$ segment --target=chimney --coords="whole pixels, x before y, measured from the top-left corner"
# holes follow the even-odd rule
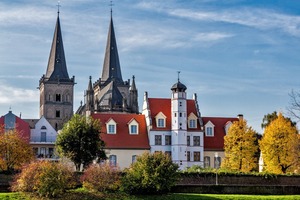
[[[243,114],[238,114],[237,116],[240,121],[244,120],[243,119]]]

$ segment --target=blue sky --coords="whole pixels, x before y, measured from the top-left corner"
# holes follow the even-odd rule
[[[171,93],[170,89],[177,79],[177,71],[181,71],[180,79],[187,87],[188,98],[192,98],[193,93],[197,93],[201,116],[215,116],[234,117],[241,113],[256,131],[261,132],[260,126],[263,116],[274,111],[286,112],[286,108],[289,104],[289,93],[293,90],[298,91],[300,83],[300,1],[288,0],[194,0],[187,1],[179,0],[123,0],[113,2],[113,15],[123,79],[128,79],[135,75],[139,94],[139,102],[141,110],[144,91],[148,91],[149,97],[158,97],[169,98]],[[39,93],[38,88],[39,80],[46,70],[57,14],[57,1],[49,0],[1,0],[0,5],[0,115],[6,114],[10,107],[17,116],[21,112],[23,118],[39,118]],[[109,0],[61,0],[60,15],[63,38],[69,76],[75,75],[76,83],[75,87],[74,110],[78,107],[88,84],[88,76],[92,76],[94,81],[100,77],[102,68],[110,15]]]

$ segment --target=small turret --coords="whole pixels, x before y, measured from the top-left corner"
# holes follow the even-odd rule
[[[138,93],[135,82],[135,76],[133,76],[132,79],[132,83],[129,89],[130,91],[130,104],[131,110],[133,113],[137,113],[139,112],[138,101]]]
[[[86,91],[86,110],[89,111],[94,112],[94,91],[92,85],[92,77],[90,75],[89,79],[89,82],[88,87]]]

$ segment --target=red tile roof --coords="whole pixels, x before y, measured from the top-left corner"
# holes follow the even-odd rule
[[[101,137],[105,143],[105,148],[116,149],[150,149],[145,118],[145,116],[140,114],[115,113],[96,113],[91,116],[95,119],[99,119],[102,125]],[[107,134],[106,123],[112,118],[117,124],[116,134]],[[137,135],[129,133],[129,129],[128,124],[133,118],[138,122],[139,126],[138,134]]]
[[[152,124],[152,130],[162,130],[160,131],[167,130],[171,130],[171,99],[157,98],[148,98],[149,103],[149,107],[151,116]],[[187,102],[187,117],[192,113],[193,113],[198,117],[195,101],[191,99],[188,99]],[[162,128],[161,127],[157,127],[155,117],[159,112],[162,112],[166,117],[166,127]],[[197,129],[189,129],[188,127],[188,131],[199,131],[200,129],[200,125],[198,120],[197,125]]]
[[[0,126],[3,126],[4,129],[5,125],[5,117],[8,115],[13,115],[15,118],[15,122],[14,127],[23,139],[29,142],[30,138],[30,128],[28,123],[22,119],[18,117],[12,113],[11,114],[11,110],[9,113],[5,115],[0,118]]]
[[[213,137],[207,136],[206,137],[204,133],[204,149],[205,151],[210,150],[224,150],[224,136],[226,135],[225,128],[225,127],[228,122],[231,122],[238,121],[238,118],[234,118],[218,117],[202,117],[204,125],[210,121],[214,124],[214,135]]]

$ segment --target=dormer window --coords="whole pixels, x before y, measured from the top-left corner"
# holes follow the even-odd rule
[[[117,125],[115,121],[112,119],[110,119],[106,124],[107,134],[116,134],[116,125]]]
[[[115,129],[115,125],[114,124],[110,124],[109,126],[108,124],[108,133],[116,133]]]
[[[229,129],[232,124],[231,120],[230,122],[229,120],[225,125],[224,129],[225,127],[225,134],[227,135]]]
[[[210,120],[205,126],[205,136],[212,137],[214,136],[214,125]]]
[[[134,119],[132,119],[128,124],[129,130],[129,134],[138,134],[139,127],[139,123]]]
[[[211,127],[206,127],[206,136],[213,136],[213,128]]]
[[[155,116],[156,122],[158,128],[165,128],[166,126],[166,116],[161,112],[159,113]]]
[[[198,119],[196,115],[193,113],[191,113],[188,117],[188,128],[192,128],[193,129],[197,128],[197,119]]]
[[[165,127],[165,120],[161,118],[159,119],[158,120],[158,127]]]

